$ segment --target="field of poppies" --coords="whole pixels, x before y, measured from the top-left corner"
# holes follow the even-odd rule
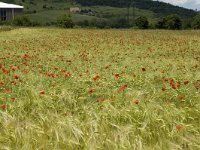
[[[66,30],[62,29],[24,28],[4,32],[0,32],[0,150],[41,150],[52,149],[57,150],[61,149],[66,150],[90,149],[113,150],[121,149],[142,150],[200,150],[200,32],[196,31],[151,31],[76,29]]]

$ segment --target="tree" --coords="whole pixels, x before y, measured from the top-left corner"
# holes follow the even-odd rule
[[[200,14],[197,15],[192,19],[191,26],[193,29],[200,29]]]
[[[183,29],[191,29],[192,28],[191,25],[192,19],[185,19],[181,22],[183,22],[182,25],[183,23],[182,27],[183,25]]]
[[[178,30],[182,28],[182,21],[180,17],[178,15],[174,14],[175,15],[170,15],[161,19],[156,23],[155,27],[159,29],[167,29],[174,30]]]
[[[167,27],[166,22],[167,22],[166,18],[163,18],[159,20],[158,21],[155,26],[155,28],[160,29],[166,29]]]
[[[166,25],[167,29],[176,30],[180,30],[182,27],[182,21],[180,17],[176,14],[172,15],[170,15],[166,17]]]
[[[140,29],[147,29],[149,25],[149,22],[147,18],[146,17],[142,17],[142,16],[138,18],[135,20],[135,22],[136,26]]]
[[[57,20],[57,25],[61,27],[68,28],[73,28],[74,26],[74,24],[72,20],[71,15],[65,15],[67,14],[60,16]]]

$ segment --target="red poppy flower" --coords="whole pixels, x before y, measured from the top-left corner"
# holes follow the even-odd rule
[[[88,89],[90,90],[87,92],[92,93],[94,92],[94,89]]]
[[[6,105],[2,105],[1,107],[2,109],[6,109]]]
[[[179,80],[177,83],[177,88],[180,88],[181,86],[181,82]]]
[[[40,95],[44,95],[45,93],[46,92],[42,91],[41,90]]]
[[[13,98],[10,99],[14,101],[17,99],[13,97]]]
[[[4,85],[4,82],[0,81],[0,85]]]
[[[19,79],[19,76],[18,75],[14,75],[14,79]]]
[[[163,88],[160,89],[163,91],[167,90],[163,87]]]
[[[121,76],[118,74],[114,74],[115,79],[116,78],[119,78]]]
[[[63,76],[65,77],[63,78],[67,78],[71,76],[71,73],[69,72]]]
[[[171,89],[176,89],[176,86],[174,85],[170,86],[173,88]]]
[[[184,85],[187,85],[189,82],[190,81],[184,81]]]
[[[11,69],[14,73],[16,69],[12,67]]]
[[[174,80],[172,78],[170,81],[171,86],[174,82]]]
[[[180,125],[176,125],[176,129],[178,130],[182,129],[182,126]]]
[[[121,86],[119,90],[120,91],[125,91],[127,89],[128,85],[127,84],[122,86]]]
[[[142,68],[142,71],[146,71],[146,69],[144,68]]]
[[[179,100],[181,100],[181,101],[185,99],[185,97],[181,95],[180,97],[179,95]]]
[[[62,70],[62,74],[63,73],[67,72],[67,70]]]
[[[17,83],[15,81],[11,81],[11,84],[16,85]]]
[[[94,77],[93,80],[95,81],[99,79],[100,79],[100,75],[99,77],[98,75]]]
[[[134,100],[133,103],[137,105],[139,104],[139,100]]]
[[[104,68],[107,69],[111,67],[113,65],[109,65]]]

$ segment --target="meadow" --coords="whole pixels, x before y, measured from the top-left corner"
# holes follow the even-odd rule
[[[85,149],[120,150],[124,149],[137,150],[200,150],[200,31],[154,31],[126,30],[64,29],[24,28],[4,32],[0,32],[0,150],[68,150]]]

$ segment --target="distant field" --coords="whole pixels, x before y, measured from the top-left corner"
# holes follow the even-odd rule
[[[127,14],[127,9],[125,8],[118,8],[102,6],[94,6],[92,7],[80,7],[84,10],[92,10],[90,11],[95,12],[97,13],[92,16],[93,15],[75,13],[71,13],[72,19],[75,23],[86,20],[91,21],[89,20],[95,19],[97,20],[102,19],[107,20],[115,18],[126,18]],[[65,14],[69,14],[69,10],[66,8],[68,10],[64,10],[64,8],[59,8],[61,9],[53,9],[51,10],[39,9],[35,12],[37,13],[29,14],[25,14],[32,20],[43,24],[52,22],[56,22],[58,17]],[[154,23],[159,19],[154,17],[156,16],[153,12],[145,10],[138,9],[134,10],[136,11],[135,18],[136,18],[140,16],[145,16],[149,18],[150,23]],[[133,11],[131,7],[130,12],[130,20],[132,23],[133,15]],[[110,18],[104,17],[107,16],[109,15],[113,16]],[[29,10],[35,10],[33,8]]]
[[[32,3],[27,1],[24,2],[26,3],[22,3],[18,0],[15,1],[19,3],[17,4],[23,5],[25,8],[25,15],[29,17],[33,21],[35,21],[41,24],[51,23],[52,22],[56,22],[58,17],[65,14],[69,14],[69,8],[72,7],[78,6],[79,7],[83,10],[90,10],[92,11],[92,15],[86,14],[88,13],[82,14],[76,13],[72,13],[72,18],[75,23],[82,21],[87,20],[89,21],[94,19],[99,20],[107,20],[118,18],[126,18],[127,14],[127,9],[125,8],[121,8],[105,6],[93,6],[89,7],[81,6],[77,4],[75,6],[71,4],[73,3],[68,2],[44,1],[39,0]],[[145,16],[149,19],[150,23],[155,23],[155,21],[157,21],[159,17],[158,18],[159,15],[154,13],[153,11],[140,9],[136,8],[135,11],[135,18],[136,18],[140,16]],[[133,10],[134,9],[130,8],[130,20],[132,23],[133,15]],[[45,6],[47,8],[42,8]]]
[[[61,149],[65,150],[84,149],[108,149],[113,150],[117,149],[146,150],[200,150],[200,32],[196,31],[145,31],[123,30],[92,30],[76,29],[66,30],[62,29],[24,28],[4,32],[0,32],[0,150],[16,149],[32,150]]]
[[[50,10],[46,11],[42,11],[34,14],[29,14],[26,16],[30,17],[31,20],[34,21],[38,22],[42,24],[54,22],[56,22],[58,18],[59,17],[65,14],[69,14],[69,12],[64,10]],[[89,21],[93,19],[98,19],[96,20],[100,19],[100,18],[93,16],[84,15],[78,14],[74,13],[76,14],[71,14],[73,22],[76,23],[80,21],[88,20]]]

